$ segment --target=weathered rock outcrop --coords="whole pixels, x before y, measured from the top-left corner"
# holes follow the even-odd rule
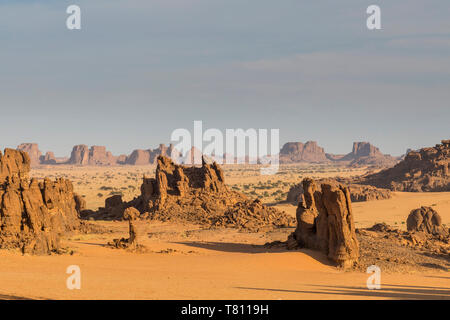
[[[390,189],[394,191],[402,191],[415,192],[450,191],[450,146],[447,140],[443,140],[442,143],[430,148],[424,148],[417,151],[412,151],[408,153],[404,160],[400,162],[392,168],[384,170],[378,173],[369,175],[360,179],[358,182],[375,186],[377,187]]]
[[[294,233],[289,237],[288,246],[293,247],[299,246],[321,251],[325,253],[329,258],[340,266],[345,268],[353,266],[358,260],[359,256],[359,248],[358,241],[356,237],[351,204],[350,194],[349,189],[339,184],[323,183],[320,187],[311,179],[303,179],[303,186],[304,193],[297,209],[297,227]]]
[[[412,210],[410,214],[407,219],[407,231],[415,231],[424,232],[432,235],[439,236],[448,236],[448,231],[442,224],[442,220],[439,214],[438,214],[432,207],[423,207],[416,209]]]
[[[300,142],[289,142],[283,145],[282,149],[280,151],[280,163],[310,162],[323,162],[328,160],[326,156],[323,148],[319,147],[315,141],[309,141],[304,144]]]
[[[202,167],[177,165],[169,158],[159,155],[155,178],[144,177],[140,196],[129,202],[123,202],[118,198],[111,198],[106,200],[105,207],[92,216],[99,219],[122,219],[124,210],[132,206],[139,210],[141,219],[149,219],[163,221],[182,221],[191,223],[241,228],[253,231],[259,228],[263,224],[269,227],[293,226],[296,220],[287,216],[283,213],[247,198],[245,195],[228,189],[225,183],[223,172],[217,163],[209,164],[203,162]],[[233,219],[239,215],[240,219]]]
[[[47,254],[60,250],[59,235],[64,232],[78,229],[80,225],[73,187],[70,181],[62,179],[38,181],[34,179],[30,181],[28,177],[30,169],[30,159],[26,152],[6,148],[4,154],[0,154],[0,248],[20,248],[24,253]]]
[[[390,190],[386,189],[377,188],[372,186],[349,183],[345,183],[341,181],[337,181],[332,179],[321,179],[315,181],[318,183],[340,183],[344,185],[349,188],[352,203],[353,202],[358,202],[389,199],[393,196],[392,195]],[[299,183],[291,187],[288,192],[287,196],[286,201],[297,205],[301,199],[301,195],[303,194],[303,184]]]
[[[73,147],[70,158],[68,164],[78,165],[87,166],[85,165],[96,166],[103,166],[114,165],[117,163],[117,159],[110,152],[106,150],[106,147],[102,146],[93,146],[89,149],[88,145],[78,145]]]
[[[30,165],[33,167],[40,165],[40,159],[42,154],[40,150],[39,149],[38,144],[34,143],[22,143],[24,144],[20,144],[17,148],[17,150],[22,151],[27,153],[30,159]]]

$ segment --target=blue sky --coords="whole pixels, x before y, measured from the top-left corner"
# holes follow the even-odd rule
[[[315,140],[330,153],[349,153],[353,141],[370,141],[384,152],[399,155],[407,149],[433,145],[444,138],[449,138],[450,100],[450,3],[446,0],[373,1],[355,0],[331,1],[270,0],[178,0],[0,1],[0,147],[14,147],[23,142],[38,142],[42,151],[52,150],[59,156],[68,155],[74,144],[105,145],[115,154],[128,153],[137,148],[153,148],[162,142],[169,142],[171,132],[177,128],[192,129],[194,120],[203,120],[205,128],[279,128],[281,142]],[[78,4],[82,11],[82,31],[70,31],[65,28],[66,9],[69,4]],[[370,31],[366,28],[366,7],[377,3],[382,9],[382,30]]]

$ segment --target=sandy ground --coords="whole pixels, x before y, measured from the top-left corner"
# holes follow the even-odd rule
[[[111,248],[105,245],[113,239],[127,236],[127,222],[94,222],[111,230],[111,233],[92,235],[75,235],[64,239],[64,245],[75,252],[57,256],[23,256],[14,252],[0,251],[0,299],[16,299],[20,298],[37,299],[450,299],[450,273],[433,269],[428,272],[403,274],[381,272],[382,290],[369,290],[366,286],[368,274],[357,272],[344,272],[330,265],[324,255],[309,250],[289,251],[278,248],[267,249],[263,245],[267,242],[278,240],[284,241],[293,229],[289,228],[267,233],[242,233],[232,229],[202,229],[198,226],[149,222],[140,222],[141,240],[149,252],[139,254]],[[378,222],[385,222],[403,228],[407,215],[411,209],[424,205],[432,205],[442,216],[444,223],[450,224],[450,193],[395,193],[393,198],[388,200],[353,203],[356,227],[366,227]],[[77,191],[96,202],[91,207],[100,206],[104,199],[96,195],[100,186],[111,186],[117,188],[134,184],[137,189],[128,191],[127,197],[132,198],[139,190],[141,174],[151,174],[152,169],[145,167],[139,168],[125,167],[117,171],[110,168],[64,168],[52,173],[54,177],[65,175],[73,180]],[[249,173],[245,176],[237,169],[227,171],[229,185],[258,184],[258,180]],[[69,276],[66,271],[69,265],[78,265],[81,270],[81,290],[69,290],[65,283]],[[295,174],[299,168],[288,169],[287,173],[272,177],[271,182],[279,179],[289,184],[298,183],[302,174]],[[279,208],[295,216],[295,206],[288,204],[276,204]],[[48,175],[50,169],[34,170],[34,176]],[[342,170],[331,167],[329,175],[335,175],[335,170]],[[341,175],[354,174],[350,171]]]
[[[196,226],[141,222],[142,243],[149,249],[146,253],[133,253],[108,247],[106,242],[127,235],[127,224],[123,222],[96,222],[115,231],[112,233],[93,235],[75,235],[65,240],[64,244],[75,251],[72,255],[50,256],[24,256],[10,252],[0,252],[0,298],[59,299],[411,299],[450,299],[450,276],[449,272],[432,270],[425,273],[394,274],[381,272],[382,290],[369,290],[366,286],[368,275],[360,272],[344,272],[330,265],[325,256],[312,250],[289,251],[278,248],[268,249],[263,246],[266,242],[285,239],[292,229],[288,228],[268,233],[242,233],[232,229],[203,230]],[[81,290],[69,290],[66,286],[67,277],[66,270],[69,265],[78,265],[81,270]]]

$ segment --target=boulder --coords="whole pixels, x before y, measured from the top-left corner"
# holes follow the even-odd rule
[[[442,224],[442,220],[440,216],[433,208],[423,206],[420,208],[412,210],[408,217],[406,222],[408,231],[415,231],[424,232],[432,235],[439,236],[439,235],[446,236],[448,235],[448,232]]]

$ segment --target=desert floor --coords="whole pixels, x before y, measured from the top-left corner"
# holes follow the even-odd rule
[[[206,229],[195,225],[152,222],[138,222],[143,244],[149,249],[146,253],[133,253],[108,247],[107,243],[113,239],[127,236],[127,222],[97,221],[91,222],[109,229],[110,233],[69,236],[64,241],[64,245],[71,250],[71,254],[48,256],[23,256],[15,252],[0,251],[0,299],[28,298],[33,299],[450,299],[450,273],[432,268],[425,272],[391,273],[381,273],[381,290],[368,290],[366,284],[368,274],[361,272],[345,272],[330,265],[324,255],[310,250],[289,251],[279,248],[265,248],[264,243],[280,240],[284,241],[293,229],[289,227],[271,232],[246,233],[231,229]],[[46,168],[33,170],[32,176],[65,176],[74,181],[76,192],[85,196],[89,207],[93,209],[100,206],[110,192],[120,192],[129,199],[138,194],[142,174],[152,175],[154,168],[145,167],[97,168],[62,167],[57,169]],[[230,187],[258,196],[268,192],[270,196],[265,201],[295,216],[295,206],[278,202],[274,199],[284,196],[290,185],[297,183],[305,176],[327,176],[360,174],[359,170],[349,170],[345,168],[326,168],[287,166],[282,168],[282,174],[271,176],[259,176],[258,171],[239,168],[226,169],[226,180]],[[382,221],[403,228],[409,211],[423,205],[433,206],[441,215],[445,224],[450,224],[450,193],[395,193],[392,199],[387,200],[353,203],[356,227],[366,227]],[[78,265],[81,270],[81,290],[69,290],[65,283],[69,276],[66,271],[69,265]]]

